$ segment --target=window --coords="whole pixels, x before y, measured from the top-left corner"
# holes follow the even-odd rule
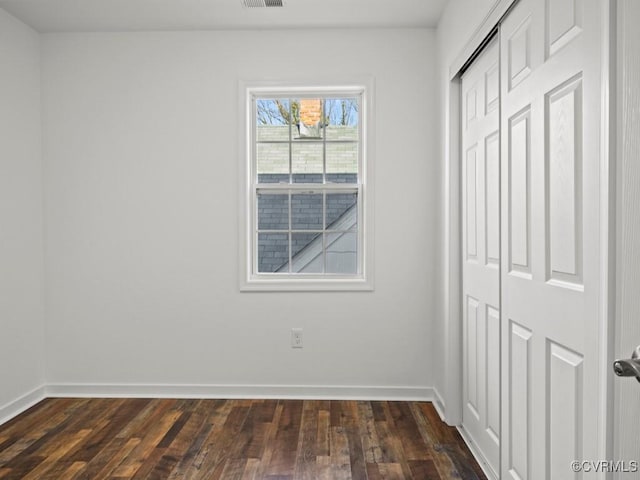
[[[365,88],[356,87],[333,90],[296,88],[287,90],[247,89],[248,115],[248,165],[245,182],[248,186],[246,212],[247,217],[246,247],[246,285],[296,289],[369,289],[367,257],[364,252],[370,247],[365,228],[367,224],[365,202],[366,176]]]

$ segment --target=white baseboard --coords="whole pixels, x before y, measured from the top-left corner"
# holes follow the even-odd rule
[[[439,396],[432,387],[415,387],[395,386],[387,387],[365,386],[326,386],[304,385],[175,385],[153,384],[79,384],[61,383],[41,386],[0,408],[0,426],[47,397],[56,398],[62,397],[133,398],[201,398],[232,399],[271,398],[284,399],[365,400],[396,401],[428,401],[436,403]]]
[[[445,417],[445,404],[442,398],[437,389],[433,386],[433,404],[435,409],[439,415],[440,419],[447,424]]]
[[[0,406],[0,426],[34,405],[46,398],[46,387],[42,385],[3,406]]]
[[[355,386],[275,385],[189,385],[135,384],[49,384],[46,388],[46,397],[117,397],[156,398],[209,398],[232,399],[268,398],[291,399],[322,399],[347,400],[434,401],[434,390],[429,387],[406,387],[402,386],[382,387]]]
[[[457,428],[461,436],[479,465],[489,480],[498,480],[498,475],[489,464],[484,455],[478,448],[475,443],[462,426],[458,426]]]

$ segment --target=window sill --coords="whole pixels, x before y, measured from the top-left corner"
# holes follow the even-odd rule
[[[373,281],[360,278],[351,278],[347,279],[341,278],[314,279],[294,278],[290,279],[268,278],[253,278],[243,282],[240,286],[240,292],[293,292],[297,291],[308,292],[323,291],[336,292],[345,291],[349,292],[358,291],[374,291]]]

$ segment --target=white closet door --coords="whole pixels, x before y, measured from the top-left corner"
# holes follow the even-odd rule
[[[495,38],[462,76],[462,152],[463,286],[463,397],[463,429],[483,455],[490,469],[497,473],[499,469],[500,427],[500,287],[499,271],[500,259],[500,239],[499,124],[499,44]]]
[[[600,2],[596,0],[520,0],[501,25],[501,81],[502,263],[502,478],[522,480],[561,480],[583,478],[582,473],[571,470],[573,460],[598,460],[599,422],[599,393],[604,386],[599,383],[599,296],[601,287],[599,210],[601,93],[600,38]]]

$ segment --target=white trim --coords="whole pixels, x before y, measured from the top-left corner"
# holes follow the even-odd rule
[[[322,291],[328,292],[337,291],[369,292],[375,290],[372,281],[367,281],[360,279],[337,279],[333,278],[315,279],[310,278],[306,279],[297,278],[293,279],[267,278],[269,279],[254,279],[249,282],[242,283],[240,287],[240,292],[267,292],[271,291],[290,292],[301,291],[299,292]]]
[[[616,123],[617,119],[616,102],[617,2],[613,0],[605,0],[602,4],[602,42],[601,60],[602,78],[601,117],[600,188],[600,268],[602,279],[600,295],[601,300],[599,313],[600,333],[599,337],[600,369],[599,413],[598,454],[599,458],[613,458],[615,414],[614,387],[611,367],[615,353],[616,303],[616,201],[617,197],[616,184]],[[612,478],[611,474],[600,472],[598,478]]]
[[[496,472],[494,472],[485,457],[480,450],[476,445],[471,436],[467,434],[466,430],[461,426],[457,427],[457,428],[462,438],[480,467],[489,480],[497,480],[499,477]]]
[[[374,251],[374,174],[374,155],[375,123],[373,118],[375,90],[373,77],[352,79],[343,79],[339,82],[311,80],[307,81],[281,81],[239,82],[239,150],[239,223],[239,288],[240,292],[264,291],[374,291],[373,271]],[[253,128],[252,119],[251,101],[252,96],[263,94],[267,95],[292,94],[303,97],[305,93],[325,96],[357,94],[361,96],[361,131],[359,163],[361,181],[359,187],[359,243],[360,251],[359,274],[352,276],[311,275],[287,276],[285,277],[253,274],[251,250],[253,243],[252,215],[247,215],[249,206],[253,204],[253,185],[250,177],[253,145],[251,139],[252,135],[246,135]]]
[[[34,405],[46,398],[45,391],[46,393],[46,387],[42,385],[3,406],[0,407],[0,426],[30,408]]]
[[[432,402],[436,411],[438,414],[442,422],[446,423],[445,418],[445,405],[442,397],[436,387],[433,387],[433,398]]]
[[[447,214],[445,218],[445,306],[445,364],[442,368],[447,372],[444,398],[446,407],[445,412],[446,422],[450,425],[459,425],[462,421],[462,331],[462,320],[461,291],[462,283],[461,260],[461,207],[460,203],[461,181],[461,144],[460,140],[461,126],[460,113],[461,81],[457,78],[451,81],[448,102],[448,121],[446,137],[448,141],[445,160],[445,206]]]
[[[426,387],[391,386],[387,387],[371,386],[292,385],[206,385],[202,384],[190,385],[148,384],[82,384],[62,383],[47,385],[46,390],[46,397],[119,397],[156,398],[208,398],[231,399],[306,399],[351,400],[408,401],[434,401],[434,389]]]
[[[499,23],[501,20],[518,0],[496,0],[485,17],[462,50],[458,55],[455,60],[450,66],[449,75],[450,80],[456,77],[464,65],[468,62]]]

